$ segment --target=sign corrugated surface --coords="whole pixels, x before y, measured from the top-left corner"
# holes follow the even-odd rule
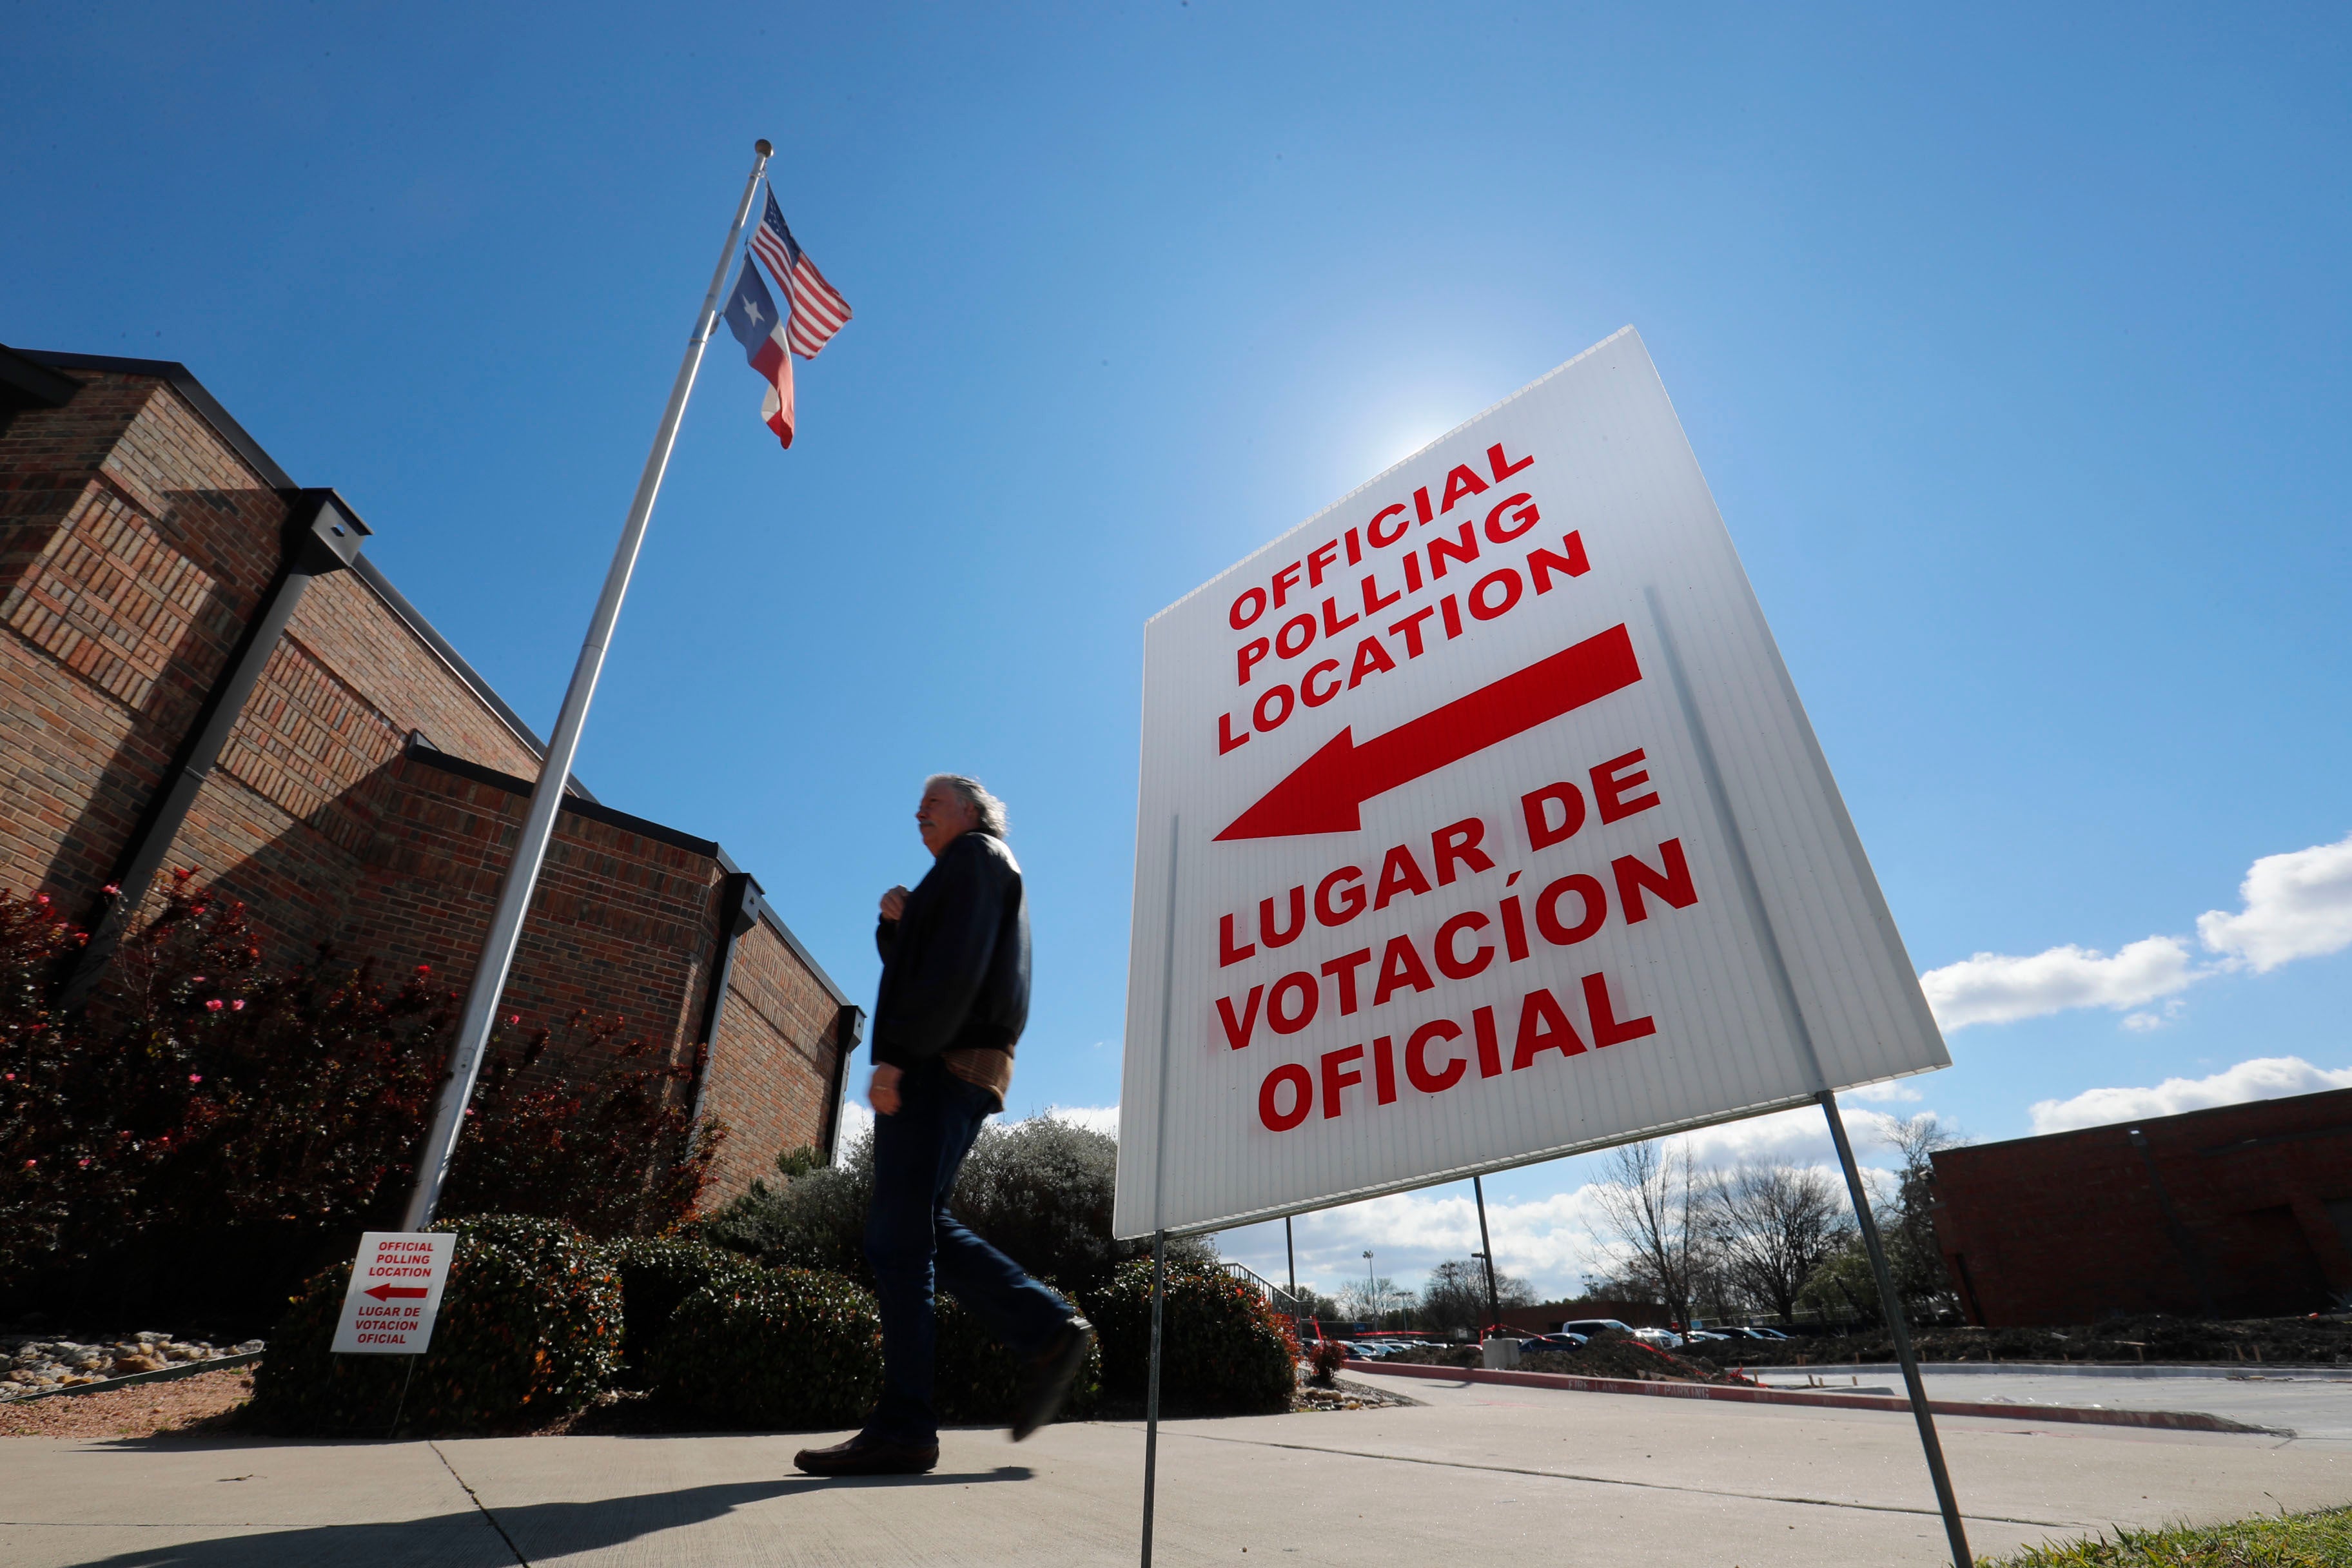
[[[1214,1228],[1777,1109],[1829,1090],[1949,1065],[1912,967],[1756,599],[1651,360],[1630,327],[1396,467],[1155,617],[1147,628],[1142,761],[1115,1226],[1121,1237]]]

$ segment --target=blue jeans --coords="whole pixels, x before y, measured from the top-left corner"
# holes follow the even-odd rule
[[[873,1186],[864,1245],[877,1281],[884,1343],[884,1392],[862,1435],[871,1439],[926,1447],[937,1443],[937,1417],[934,1405],[935,1279],[1018,1358],[1033,1358],[1049,1349],[1075,1310],[1066,1300],[1031,1277],[951,1215],[948,1204],[960,1168],[992,1107],[992,1096],[928,1062],[902,1076],[900,1110],[876,1120]]]

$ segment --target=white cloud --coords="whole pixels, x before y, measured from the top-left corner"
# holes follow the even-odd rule
[[[2136,1032],[2147,1032],[2161,1028],[2177,1020],[2185,1010],[2186,1005],[2182,999],[2175,997],[2167,1001],[2160,1010],[2144,1010],[2128,1014],[2121,1021],[2124,1027]]]
[[[2352,945],[2352,834],[2339,842],[2257,858],[2240,886],[2243,910],[2234,914],[2214,910],[2199,917],[2198,931],[2206,948],[2263,973],[2294,959],[2329,954]]]
[[[1115,1104],[1103,1107],[1074,1107],[1050,1106],[1037,1114],[1064,1121],[1113,1137],[1117,1136],[1119,1107]]]
[[[2352,1068],[2325,1069],[2294,1057],[2253,1058],[2201,1079],[2171,1078],[2152,1088],[2103,1088],[2087,1090],[2066,1100],[2037,1101],[2030,1110],[2035,1133],[2043,1133],[2121,1122],[2206,1108],[2352,1087]]]
[[[2184,989],[2213,971],[2196,968],[2184,941],[2172,936],[2150,936],[2107,954],[2069,943],[2023,957],[1985,952],[1922,974],[1921,984],[1940,1026],[1948,1033],[1979,1023],[2007,1023],[2079,1007],[2136,1008]]]
[[[1895,1079],[1854,1088],[1841,1092],[1855,1100],[1878,1103],[1917,1103],[1923,1099],[1921,1093],[1904,1080]]]
[[[854,1099],[844,1101],[842,1118],[836,1147],[836,1158],[844,1157],[856,1142],[871,1129],[874,1121],[874,1113],[867,1105]]]

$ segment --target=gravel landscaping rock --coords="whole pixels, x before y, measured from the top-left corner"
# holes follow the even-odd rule
[[[225,1347],[200,1341],[185,1341],[152,1330],[118,1341],[85,1342],[68,1338],[0,1334],[0,1357],[5,1357],[5,1372],[0,1372],[0,1404],[38,1394],[236,1354],[259,1352],[266,1343],[257,1339]]]

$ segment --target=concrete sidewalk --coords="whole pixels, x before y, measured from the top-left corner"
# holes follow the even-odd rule
[[[877,1482],[814,1481],[791,1472],[790,1456],[807,1437],[716,1436],[326,1444],[6,1440],[0,1447],[0,1563],[11,1568],[238,1568],[676,1564],[1122,1564],[1136,1557],[1142,1433],[1139,1424],[1054,1426],[1019,1447],[992,1432],[950,1432],[936,1475]],[[1741,1406],[1367,1377],[1426,1403],[1423,1407],[1168,1424],[1162,1428],[1159,1560],[1171,1563],[1428,1564],[1446,1561],[1531,1564],[1928,1565],[1948,1560],[1910,1421],[1903,1415]],[[2352,1501],[2352,1443],[2039,1425],[2023,1410],[2016,1420],[1944,1423],[1956,1482],[1979,1552],[2127,1523],[2203,1521]]]

